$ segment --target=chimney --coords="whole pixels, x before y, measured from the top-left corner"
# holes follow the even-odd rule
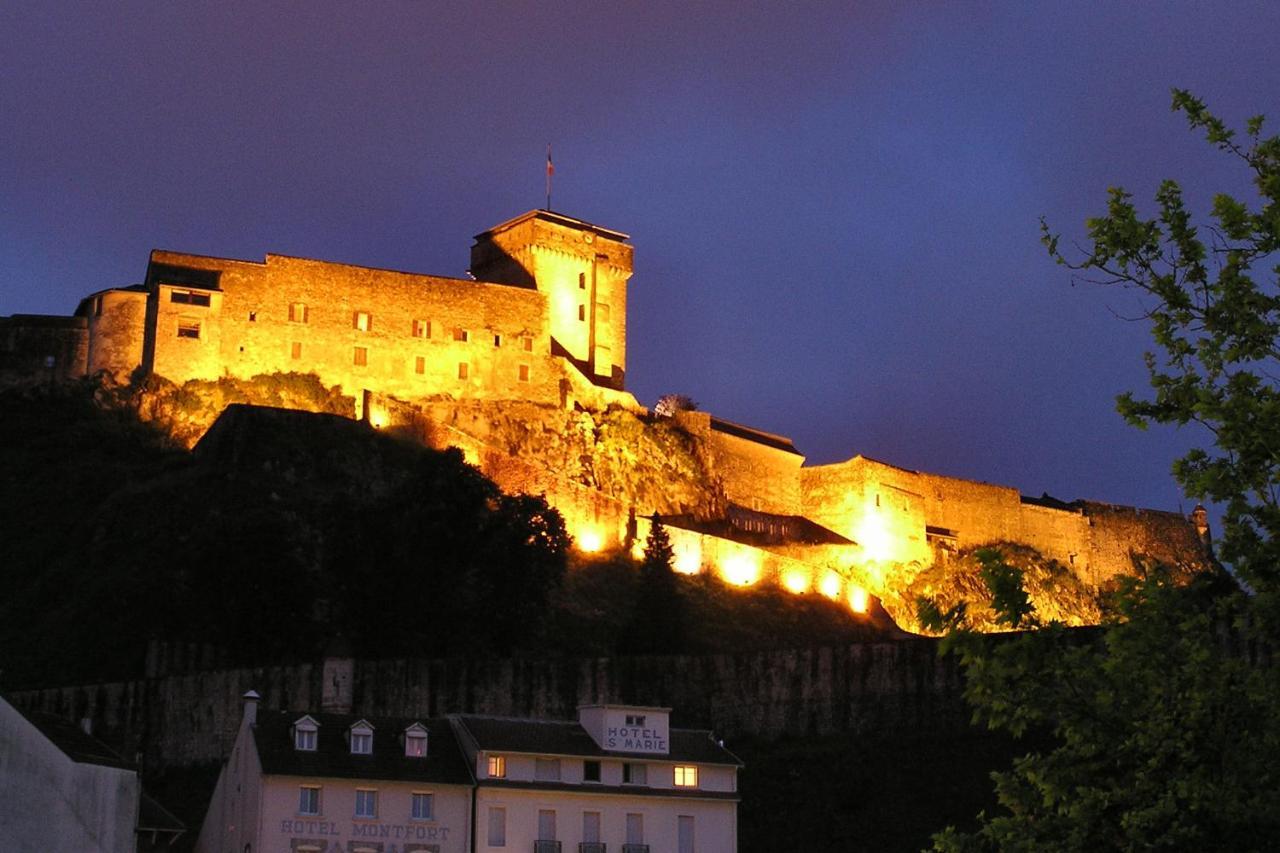
[[[243,709],[243,722],[248,725],[252,725],[256,724],[256,717],[258,705],[261,698],[256,691],[251,689],[243,695],[244,704]]]
[[[1207,512],[1205,507],[1198,503],[1191,513],[1191,519],[1196,528],[1197,532],[1202,540],[1207,543],[1210,541],[1210,531]]]

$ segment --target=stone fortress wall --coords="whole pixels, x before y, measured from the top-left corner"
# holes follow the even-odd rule
[[[547,211],[532,211],[478,235],[471,251],[471,281],[270,255],[260,263],[155,251],[142,286],[101,291],[82,301],[74,318],[0,318],[0,343],[12,364],[23,354],[49,348],[56,376],[155,374],[175,382],[287,372],[312,373],[357,399],[357,415],[377,426],[417,425],[422,439],[433,446],[455,446],[507,491],[542,494],[560,510],[583,551],[634,548],[645,539],[651,514],[667,516],[679,572],[714,571],[733,584],[774,582],[797,592],[817,590],[858,610],[946,552],[1002,541],[1029,545],[1096,587],[1132,569],[1135,556],[1196,568],[1209,564],[1205,532],[1180,515],[1088,502],[1025,498],[1012,488],[908,470],[861,456],[836,464],[809,466],[789,439],[697,412],[676,412],[669,423],[688,445],[682,466],[657,457],[685,447],[639,442],[660,430],[625,388],[626,291],[633,266],[627,235]],[[632,446],[608,443],[609,412],[621,409],[635,417]],[[582,434],[556,448],[547,436]]]

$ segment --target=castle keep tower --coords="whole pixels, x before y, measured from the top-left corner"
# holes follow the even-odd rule
[[[531,288],[546,295],[552,354],[568,359],[595,384],[623,391],[625,375],[626,317],[626,285],[632,273],[632,248],[627,235],[543,209],[523,214],[476,236],[471,251],[471,273],[479,280]]]

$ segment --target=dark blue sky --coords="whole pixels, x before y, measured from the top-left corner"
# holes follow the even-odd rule
[[[1072,283],[1038,244],[1038,216],[1074,237],[1117,182],[1147,201],[1163,177],[1181,178],[1197,204],[1222,188],[1250,195],[1242,170],[1201,142],[1169,108],[1169,87],[1191,88],[1234,125],[1261,111],[1280,121],[1279,3],[766,4],[557,4],[8,2],[0,6],[0,313],[69,313],[87,291],[139,281],[152,247],[256,259],[271,252],[446,275],[462,275],[474,233],[542,203],[545,144],[555,145],[554,209],[632,234],[637,264],[630,292],[628,384],[643,402],[681,391],[720,416],[791,436],[814,462],[863,453],[909,467],[1014,485],[1025,491],[1177,509],[1182,498],[1168,473],[1170,461],[1198,437],[1173,431],[1135,432],[1113,412],[1116,392],[1146,386],[1140,357],[1148,338],[1136,296]]]

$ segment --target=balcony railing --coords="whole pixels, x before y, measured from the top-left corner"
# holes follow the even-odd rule
[[[579,853],[606,853],[606,844],[602,842],[580,842],[578,846]]]
[[[534,853],[561,853],[561,842],[557,840],[536,840],[534,843]]]
[[[629,843],[622,846],[622,853],[649,853],[649,844],[633,844]]]

